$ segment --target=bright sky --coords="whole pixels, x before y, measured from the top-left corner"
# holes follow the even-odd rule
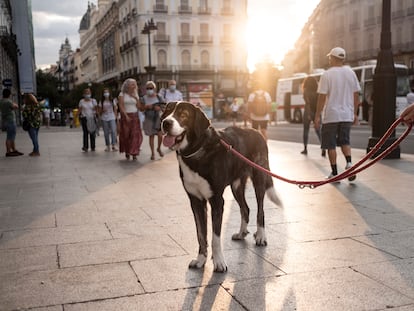
[[[268,59],[272,60],[279,65],[285,54],[292,48],[308,18],[320,0],[249,0],[249,18],[246,35],[248,52],[248,68],[252,72],[255,63]],[[87,10],[88,0],[68,0],[61,1],[51,0],[32,0],[36,60],[37,68],[44,68],[56,63],[60,47],[67,35],[74,51],[79,46],[79,37],[78,30],[81,17]],[[98,0],[89,0],[96,4]]]

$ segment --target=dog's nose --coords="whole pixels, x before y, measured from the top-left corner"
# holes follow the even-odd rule
[[[164,119],[162,122],[162,126],[161,127],[163,132],[166,133],[171,129],[173,123],[172,120],[168,119]]]

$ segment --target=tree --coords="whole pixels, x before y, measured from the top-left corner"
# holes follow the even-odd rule
[[[50,103],[51,107],[55,107],[58,103],[59,98],[58,89],[58,80],[55,76],[50,73],[45,73],[41,70],[37,70],[36,72],[37,94],[38,97],[43,99],[48,98]]]
[[[270,61],[263,61],[263,62],[256,64],[255,70],[251,76],[251,90],[249,91],[254,91],[255,85],[259,85],[262,89],[266,91],[274,98],[276,93],[277,80],[280,78],[281,73],[279,68],[274,62]]]

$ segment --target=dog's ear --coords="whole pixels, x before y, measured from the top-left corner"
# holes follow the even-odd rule
[[[211,123],[207,116],[206,115],[199,107],[193,106],[195,116],[194,119],[194,128],[196,136],[198,137],[202,135],[206,129],[210,127]]]
[[[164,119],[173,112],[177,103],[178,102],[171,102],[167,103],[163,112],[160,119],[161,119],[161,121]]]

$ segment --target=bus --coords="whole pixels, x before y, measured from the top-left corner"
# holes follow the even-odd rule
[[[321,69],[312,74],[300,73],[295,74],[291,77],[278,79],[276,92],[277,114],[277,121],[287,121],[293,123],[301,123],[303,120],[304,104],[302,88],[302,83],[307,76],[312,76],[319,80],[324,70]],[[373,79],[376,66],[376,61],[370,61],[362,65],[351,68],[357,75],[361,87],[360,100],[362,111],[359,119],[368,121],[370,115],[369,111],[372,104]],[[395,64],[395,69],[397,77],[396,104],[396,118],[407,105],[406,96],[410,90],[410,86],[408,70],[407,66],[400,64]]]

